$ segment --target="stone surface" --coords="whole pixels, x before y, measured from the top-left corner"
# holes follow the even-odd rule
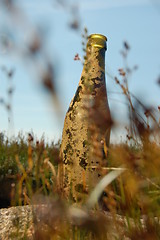
[[[0,239],[2,240],[15,239],[21,239],[25,236],[27,236],[27,239],[32,239],[33,233],[33,210],[31,206],[18,206],[20,207],[15,207],[0,209]]]
[[[63,236],[63,232],[66,232],[65,227],[69,228],[74,225],[80,226],[80,228],[87,226],[89,222],[89,227],[99,225],[99,223],[104,224],[107,228],[107,239],[113,240],[118,239],[130,240],[129,236],[128,238],[129,229],[126,218],[122,216],[115,214],[111,214],[110,212],[92,211],[89,212],[81,208],[70,207],[64,210],[61,205],[57,206],[53,204],[48,205],[44,204],[42,205],[33,205],[12,207],[8,208],[0,209],[0,240],[15,240],[26,239],[28,240],[41,239],[42,235],[44,235],[42,239],[49,239],[44,237],[45,236],[49,236],[53,239],[63,239],[58,236]],[[141,228],[145,229],[145,216],[143,216],[138,223],[138,225],[141,221]],[[130,227],[136,227],[136,223],[133,219],[129,219]],[[46,235],[48,230],[51,235]],[[101,231],[103,231],[103,224],[101,227]],[[159,222],[159,220],[155,218],[155,221]],[[71,232],[68,231],[71,235],[72,236]]]
[[[46,231],[46,229],[49,229],[48,226],[52,226],[53,228],[53,233],[55,228],[54,223],[55,223],[53,215],[56,210],[53,209],[53,212],[51,212],[51,208],[46,205],[35,205],[33,206],[30,205],[26,206],[20,206],[1,209],[0,210],[0,239],[3,240],[9,240],[9,239],[13,240],[26,239],[31,240],[35,239],[35,233],[37,228],[42,231]],[[84,211],[78,210],[78,216],[77,213],[77,209],[72,209],[72,211],[68,211],[68,214],[65,216],[68,217],[68,221],[74,222],[79,224],[81,222],[83,226],[83,221],[86,221],[88,215]],[[105,214],[105,216],[111,221],[113,217],[109,214]],[[60,224],[64,225],[63,224],[63,221],[67,221],[62,218]],[[124,224],[123,223],[122,219],[118,219],[121,223],[122,226]],[[62,229],[61,229],[62,232],[66,230]],[[94,215],[92,218],[94,219]],[[57,226],[56,229],[58,228]]]

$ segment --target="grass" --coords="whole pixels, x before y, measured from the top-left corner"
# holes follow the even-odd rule
[[[113,168],[115,169],[123,165],[127,169],[123,174],[115,179],[110,185],[106,187],[101,199],[101,204],[102,208],[109,212],[113,217],[109,220],[102,215],[100,210],[90,210],[86,218],[84,218],[79,214],[76,220],[75,216],[70,222],[67,211],[69,207],[65,200],[61,198],[61,194],[57,188],[57,172],[59,149],[59,144],[47,144],[44,139],[38,142],[33,138],[26,139],[21,133],[15,139],[9,140],[4,134],[1,138],[0,145],[1,152],[0,157],[0,170],[1,180],[13,177],[12,180],[14,179],[11,190],[11,205],[23,205],[35,203],[38,204],[42,202],[46,204],[52,204],[52,210],[42,220],[41,224],[36,230],[35,235],[35,239],[123,239],[122,233],[131,239],[160,239],[160,226],[159,222],[155,217],[159,219],[160,213],[160,180],[159,176],[160,162],[160,144],[153,139],[154,132],[154,128],[142,126],[137,114],[133,110],[133,117],[135,117],[132,128],[134,129],[133,135],[128,133],[127,142],[116,145],[112,144],[109,149],[108,168],[105,172],[109,173]],[[126,219],[125,232],[118,228],[119,223],[115,217],[117,213]],[[62,207],[59,201],[52,203],[52,198],[62,200]],[[157,126],[155,126],[157,140],[157,131]],[[145,216],[144,220],[142,225],[142,217]],[[45,224],[46,228],[40,228]],[[56,217],[53,215],[56,210]],[[60,211],[63,207],[64,211]],[[42,197],[47,195],[47,198]],[[115,225],[114,229],[112,225]]]
[[[52,178],[54,178],[53,173],[57,167],[58,162],[59,148],[59,143],[56,144],[52,143],[50,145],[45,143],[43,138],[39,141],[34,141],[34,137],[30,133],[27,137],[27,139],[20,133],[17,137],[10,140],[4,135],[6,134],[1,133],[0,150],[1,148],[0,161],[0,168],[1,184],[4,182],[9,181],[10,185],[14,185],[14,197],[12,196],[14,199],[8,199],[8,201],[11,200],[12,204],[14,205],[28,204],[32,195],[37,192],[41,193],[48,195],[52,188],[55,182]],[[8,190],[12,190],[9,187]]]
[[[22,205],[34,203],[38,204],[43,203],[47,204],[49,208],[52,206],[52,211],[49,211],[48,215],[44,217],[35,232],[35,239],[123,239],[122,232],[130,239],[160,239],[160,226],[159,222],[160,210],[160,179],[159,175],[160,163],[160,153],[159,134],[159,123],[151,111],[148,116],[153,124],[150,126],[145,122],[144,117],[133,105],[129,105],[132,109],[132,113],[131,126],[127,133],[126,142],[118,144],[111,144],[109,149],[108,166],[106,169],[106,174],[121,166],[125,166],[126,171],[105,188],[101,200],[101,207],[113,216],[111,219],[106,218],[100,210],[86,210],[85,208],[75,217],[76,211],[74,209],[68,220],[68,210],[70,207],[62,197],[57,187],[57,170],[59,158],[59,148],[60,144],[51,143],[50,145],[46,143],[44,137],[39,141],[36,140],[33,133],[26,136],[19,134],[17,137],[10,140],[2,133],[0,140],[0,168],[1,180],[13,175],[16,180],[15,186],[12,190],[12,194],[11,205]],[[123,231],[118,227],[120,223],[115,217],[120,215],[125,219],[126,223],[123,227]],[[40,225],[45,223],[46,228],[44,230]]]
[[[35,235],[35,239],[111,239],[116,232],[115,239],[119,239],[122,234],[121,229],[117,232],[118,226],[116,229],[112,227],[113,223],[118,225],[118,220],[114,220],[115,213],[122,216],[127,220],[125,235],[132,239],[159,239],[160,237],[160,228],[159,221],[155,219],[156,216],[159,220],[160,210],[160,194],[159,169],[159,157],[160,147],[153,142],[147,144],[147,150],[145,145],[138,148],[127,144],[111,145],[109,159],[110,163],[109,167],[115,168],[123,164],[127,169],[122,175],[112,182],[106,189],[103,198],[104,208],[109,211],[113,218],[108,220],[103,215],[100,210],[91,210],[86,212],[88,215],[84,219],[79,212],[76,220],[76,216],[70,222],[67,211],[69,207],[64,201],[53,200],[59,197],[56,187],[54,174],[48,165],[43,164],[46,157],[52,156],[51,161],[56,170],[57,163],[55,159],[59,150],[58,146],[53,145],[49,146],[44,144],[38,150],[33,140],[32,147],[32,158],[33,162],[39,159],[36,157],[39,156],[41,163],[38,170],[36,170],[36,163],[32,165],[32,170],[29,170],[29,151],[31,143],[25,141],[21,134],[21,141],[16,145],[15,139],[11,142],[7,144],[5,139],[2,144],[4,156],[8,156],[13,159],[8,167],[12,170],[10,175],[18,176],[17,187],[11,203],[20,205],[25,204],[35,203],[39,204],[44,203],[48,205],[49,211],[48,215],[43,217],[41,224],[46,226],[45,230],[38,225]],[[1,167],[4,167],[4,158],[0,162]],[[4,171],[8,177],[7,165]],[[38,171],[39,177],[36,179],[36,171]],[[17,164],[15,164],[16,156],[18,156]],[[143,224],[142,223],[142,216],[145,216]],[[38,187],[33,186],[34,181]],[[143,227],[144,223],[146,227]]]

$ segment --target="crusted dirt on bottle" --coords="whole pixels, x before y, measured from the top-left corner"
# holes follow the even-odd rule
[[[101,166],[106,166],[107,163],[104,150],[104,144],[108,147],[110,135],[110,127],[111,119],[108,104],[105,80],[105,48],[98,48],[90,47],[89,51],[87,51],[87,56],[77,90],[71,102],[65,117],[60,154],[63,163],[62,171],[63,169],[63,181],[62,186],[66,196],[76,202],[80,202],[84,200],[88,193],[98,182],[101,175]]]

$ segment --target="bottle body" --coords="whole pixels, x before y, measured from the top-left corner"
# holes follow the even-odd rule
[[[106,39],[103,35],[95,34],[89,37],[88,40],[86,52],[86,58],[81,76],[77,90],[71,102],[65,117],[60,154],[62,161],[63,181],[62,185],[66,196],[76,202],[85,201],[87,194],[98,182],[101,176],[101,167],[106,166],[106,160],[104,156],[104,144],[106,148],[109,144],[111,119],[108,103],[105,79],[105,61]]]

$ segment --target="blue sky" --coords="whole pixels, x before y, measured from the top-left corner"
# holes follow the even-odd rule
[[[4,48],[0,45],[0,66],[6,65],[6,67],[15,69],[15,74],[12,81],[15,90],[13,95],[12,106],[13,109],[12,130],[16,135],[19,131],[28,132],[32,129],[37,136],[41,136],[44,132],[47,139],[52,139],[56,141],[61,137],[65,113],[78,85],[82,69],[81,62],[74,61],[74,55],[78,53],[83,56],[81,35],[85,26],[90,33],[100,33],[106,35],[108,39],[107,45],[108,49],[106,53],[106,80],[109,102],[112,114],[116,120],[120,122],[120,131],[112,135],[112,139],[119,138],[123,133],[123,127],[127,118],[125,101],[121,94],[115,93],[121,91],[107,74],[108,73],[113,76],[118,76],[118,69],[124,67],[124,62],[120,52],[124,41],[127,41],[131,48],[128,57],[128,65],[131,67],[138,64],[138,69],[129,79],[129,85],[130,89],[133,93],[147,104],[157,107],[160,103],[160,88],[157,87],[156,81],[160,73],[160,3],[155,0],[79,0],[64,1],[66,3],[65,7],[59,6],[57,2],[52,0],[37,0],[33,1],[29,0],[17,0],[17,5],[23,14],[13,21],[5,10],[1,8],[0,13],[0,40],[9,33],[10,39],[10,46],[14,45],[16,50],[12,51]],[[24,59],[24,55],[25,45],[31,35],[37,28],[42,30],[40,32],[43,40],[45,52],[54,65],[56,70],[56,86],[62,107],[61,116],[60,118],[56,109],[48,94],[41,87],[34,63]],[[8,132],[8,116],[6,111],[2,105],[0,105],[0,130]],[[0,73],[0,97],[6,98],[7,80],[1,70]],[[71,10],[73,7],[77,9],[77,15],[80,22],[80,27],[78,31],[72,29],[68,26],[74,19],[74,14]],[[43,67],[43,59],[38,59],[38,65]]]

